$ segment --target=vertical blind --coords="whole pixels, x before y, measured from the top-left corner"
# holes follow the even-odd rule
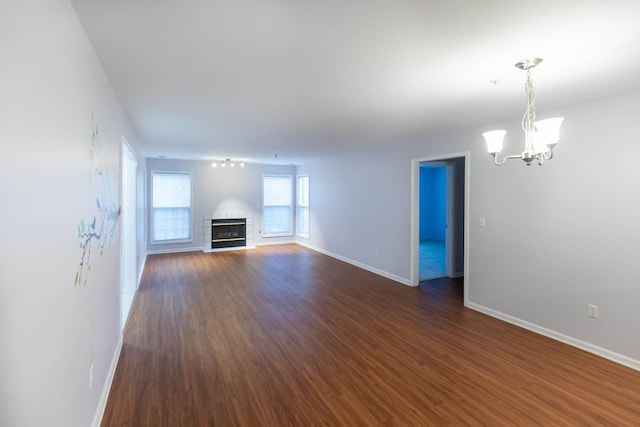
[[[265,175],[263,178],[263,235],[267,237],[271,236],[288,235],[292,235],[292,176],[285,176]]]
[[[309,175],[300,175],[297,179],[297,234],[302,237],[309,238]]]
[[[191,173],[184,173],[152,172],[152,235],[155,242],[190,239],[191,209]]]

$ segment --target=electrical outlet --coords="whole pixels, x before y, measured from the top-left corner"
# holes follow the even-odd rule
[[[90,366],[89,373],[89,386],[90,390],[93,386],[94,378],[94,366],[93,362]]]
[[[484,217],[480,217],[479,220],[479,226],[482,227],[486,227],[486,218]]]
[[[591,318],[595,318],[595,319],[599,318],[599,309],[597,305],[588,304],[588,316]]]

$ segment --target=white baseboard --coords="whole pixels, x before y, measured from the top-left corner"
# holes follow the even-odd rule
[[[203,252],[208,253],[228,251],[238,250],[242,250],[255,249],[260,246],[282,245],[287,244],[293,244],[296,242],[292,240],[288,240],[286,241],[277,241],[271,242],[267,241],[259,242],[255,242],[251,245],[238,247],[218,248],[214,249],[203,249]]]
[[[464,277],[464,272],[455,272],[449,277],[454,278],[459,278]]]
[[[604,358],[638,371],[640,371],[640,361],[614,352],[598,346],[580,340],[526,321],[486,307],[472,302],[467,302],[466,307],[488,315],[531,331],[564,343]]]
[[[205,249],[201,250],[205,253],[210,253],[221,252],[230,251],[247,250],[256,249],[256,247],[254,246],[238,246],[236,247],[227,247],[221,248]]]
[[[290,244],[294,244],[297,242],[294,240],[288,240],[284,241],[272,241],[274,242],[267,241],[263,241],[258,243],[254,243],[255,246],[264,246],[279,245]]]
[[[411,284],[410,280],[385,271],[354,260],[348,258],[331,252],[323,249],[318,248],[308,244],[303,243],[298,241],[299,242],[294,242],[299,245],[321,253],[334,258],[371,272],[395,281],[410,287],[415,287]]]
[[[161,254],[176,253],[187,252],[202,251],[203,249],[201,246],[200,247],[182,248],[168,249],[148,250],[147,253],[148,255]]]
[[[148,250],[145,255],[165,254],[174,253],[191,252],[198,251],[209,252],[213,252],[223,250],[235,250],[250,249],[254,249],[259,246],[277,245],[288,244],[292,244],[297,243],[293,240],[287,240],[285,241],[276,241],[272,242],[266,241],[258,242],[254,242],[253,245],[242,247],[223,248],[213,249],[206,249],[202,247],[197,247],[169,249]]]
[[[123,337],[121,333],[117,343],[111,363],[103,388],[94,417],[92,424],[92,427],[100,427],[106,406],[112,383],[115,373],[120,355],[123,345]]]

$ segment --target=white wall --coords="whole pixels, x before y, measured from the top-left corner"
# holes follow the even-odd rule
[[[390,276],[409,281],[410,235],[410,157],[406,147],[395,146],[389,149],[360,154],[351,154],[303,165],[297,168],[297,174],[309,173],[310,185],[310,240],[300,238],[300,242],[385,272]]]
[[[163,159],[148,158],[145,163],[149,174],[154,171],[175,171],[192,172],[193,201],[192,226],[193,241],[189,243],[165,244],[153,244],[149,232],[148,252],[173,251],[193,249],[201,250],[203,246],[203,217],[215,211],[228,212],[252,212],[254,220],[253,236],[255,245],[295,240],[293,237],[280,237],[264,238],[261,233],[262,221],[262,175],[268,174],[293,175],[295,184],[295,168],[291,166],[247,164],[242,168],[238,167],[212,168],[211,162],[203,161]],[[148,183],[151,178],[147,177]]]
[[[545,116],[564,115],[565,125],[555,158],[544,165],[526,167],[520,160],[497,168],[485,150],[481,132],[495,127],[506,127],[509,131],[505,151],[519,152],[522,139],[519,116],[481,128],[462,130],[438,136],[426,136],[413,142],[396,142],[392,149],[339,157],[311,163],[298,168],[298,173],[310,173],[311,235],[309,243],[313,246],[394,275],[408,282],[410,275],[410,159],[470,151],[470,194],[469,301],[474,308],[495,310],[491,314],[512,316],[511,320],[530,322],[532,328],[545,328],[551,333],[587,348],[640,368],[640,309],[640,264],[637,259],[640,236],[640,177],[636,163],[640,155],[639,133],[640,92],[576,106],[556,111],[545,111]],[[587,318],[587,304],[599,304],[600,320]],[[479,217],[486,217],[487,228],[479,228]]]
[[[0,426],[88,426],[92,422],[119,339],[119,237],[117,228],[101,253],[93,241],[89,270],[85,270],[86,284],[74,285],[74,279],[82,254],[77,227],[83,219],[88,227],[94,215],[101,224],[97,197],[116,209],[119,205],[120,161],[120,139],[123,134],[135,148],[136,143],[113,91],[70,3],[66,0],[4,1],[0,7],[0,124],[0,141],[2,148],[0,159],[0,235],[2,239],[0,246]],[[92,129],[98,128],[98,151],[92,151]],[[89,367],[94,363],[94,387],[89,389]],[[99,177],[95,167],[104,173]]]

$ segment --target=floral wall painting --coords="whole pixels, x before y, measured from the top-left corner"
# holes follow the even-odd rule
[[[77,226],[77,236],[81,253],[80,259],[75,277],[75,286],[86,286],[91,267],[92,255],[94,251],[98,251],[99,256],[103,255],[104,248],[110,244],[116,234],[119,216],[121,211],[120,206],[115,203],[110,191],[106,175],[105,161],[99,139],[99,129],[92,116],[92,128],[90,154],[92,181],[97,178],[98,188],[98,193],[95,199],[95,214],[87,220],[82,219]]]

